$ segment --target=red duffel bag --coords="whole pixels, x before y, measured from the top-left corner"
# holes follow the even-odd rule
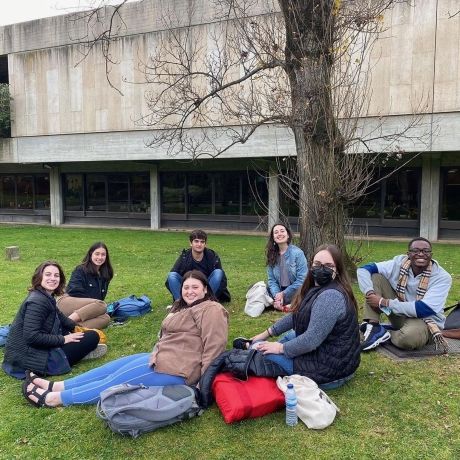
[[[231,423],[249,418],[253,418],[260,417],[278,410],[285,407],[285,400],[284,393],[276,386],[276,379],[272,378],[250,376],[245,382],[236,378],[230,373],[222,373],[217,375],[212,384],[212,393],[226,423]]]

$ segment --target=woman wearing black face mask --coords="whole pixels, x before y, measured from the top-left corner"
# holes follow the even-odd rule
[[[251,340],[235,339],[234,347],[251,346],[264,354],[266,358],[279,364],[285,371],[285,375],[300,374],[311,378],[324,389],[338,388],[352,378],[360,363],[360,344],[357,314],[357,303],[345,270],[342,253],[336,245],[323,245],[316,250],[310,264],[311,268],[301,288],[297,293],[291,305],[292,311],[265,331],[255,336]],[[278,336],[286,332],[279,342],[268,342],[267,338]]]

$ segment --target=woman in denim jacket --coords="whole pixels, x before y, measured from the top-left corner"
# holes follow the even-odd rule
[[[308,272],[306,257],[301,249],[291,243],[292,237],[292,233],[288,227],[280,223],[276,223],[271,229],[266,247],[268,286],[269,293],[274,300],[274,308],[281,311],[289,311],[289,305],[295,293],[302,285]]]

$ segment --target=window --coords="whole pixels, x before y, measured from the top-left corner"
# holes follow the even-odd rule
[[[14,176],[0,176],[0,208],[11,209],[16,209],[16,182]]]
[[[161,176],[161,190],[162,212],[176,214],[185,214],[186,211],[185,206],[185,191],[186,177],[185,173],[163,173]]]
[[[298,195],[298,184],[293,184],[293,190],[286,193],[284,192],[285,187],[280,180],[279,188],[279,192],[280,206],[283,216],[290,217],[299,217],[299,201],[295,198],[299,196]],[[287,196],[291,194],[293,196]]]
[[[245,215],[250,216],[266,215],[268,207],[268,190],[266,179],[261,175],[253,171],[249,172],[243,171],[225,171],[227,172],[187,173],[161,173],[161,190],[162,212],[174,214],[218,215],[235,216]]]
[[[418,219],[419,215],[419,196],[420,170],[415,168],[402,170],[390,176],[385,182],[384,218],[389,219]]]
[[[83,174],[66,174],[64,181],[64,209],[71,211],[83,211]]]
[[[26,176],[20,175],[16,177],[17,181],[17,209],[33,209],[33,197],[34,193],[33,188],[33,176]]]
[[[107,212],[116,213],[150,213],[150,182],[148,173],[106,174],[99,174],[65,174],[63,178],[64,190],[64,209],[67,211],[77,211],[82,212],[86,211],[103,213]]]
[[[442,172],[443,184],[442,183],[443,188],[441,212],[441,217],[443,220],[456,221],[460,221],[460,208],[459,204],[460,200],[460,169],[454,167],[452,168],[443,168]]]
[[[418,220],[419,214],[421,172],[421,168],[408,168],[397,171],[389,177],[375,184],[378,177],[386,176],[389,171],[384,169],[379,171],[365,195],[347,208],[348,216],[352,218],[371,219],[406,220]]]
[[[148,174],[137,174],[134,176],[130,176],[130,187],[131,206],[130,211],[138,213],[150,213],[150,180]]]
[[[240,176],[232,173],[216,173],[214,176],[215,202],[215,214],[228,215],[240,215]]]
[[[129,179],[127,175],[109,175],[107,184],[108,194],[108,212],[129,212]]]
[[[49,210],[50,206],[50,195],[49,176],[45,174],[26,175],[20,174],[13,174],[9,175],[0,175],[0,209],[29,210]]]
[[[101,174],[98,175],[94,174],[87,174],[87,211],[107,211],[107,195],[106,176]]]
[[[242,180],[242,214],[250,216],[266,215],[268,211],[268,190],[266,178],[257,172],[251,171],[243,173]]]
[[[369,219],[376,218],[380,219],[381,215],[381,187],[379,182],[378,184],[371,186],[369,190],[367,190],[365,195],[362,197],[355,203],[349,207],[348,212],[348,216],[354,218],[367,218]]]
[[[42,176],[35,176],[35,209],[50,209],[50,192],[49,175],[44,175]]]
[[[190,173],[188,176],[188,184],[187,188],[189,205],[188,209],[188,213],[195,214],[212,214],[212,179],[210,174],[206,173]]]

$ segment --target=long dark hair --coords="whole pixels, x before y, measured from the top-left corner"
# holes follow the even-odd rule
[[[292,233],[288,225],[281,222],[278,222],[273,225],[270,231],[268,239],[266,246],[266,265],[271,267],[275,266],[278,262],[279,258],[279,249],[278,245],[274,240],[273,233],[275,226],[281,226],[285,228],[288,235],[288,239],[287,243],[290,244],[292,240]]]
[[[37,289],[41,289],[41,285],[43,277],[43,273],[48,266],[53,266],[57,268],[59,272],[60,278],[58,287],[54,290],[53,295],[63,295],[64,291],[66,280],[64,272],[61,266],[57,262],[52,260],[48,260],[43,262],[36,268],[31,280],[31,287],[27,290],[32,291]]]
[[[103,278],[110,282],[113,277],[113,269],[110,260],[108,248],[104,242],[99,241],[93,244],[89,249],[82,261],[80,265],[84,271],[93,275],[99,275]],[[92,261],[91,258],[94,251],[100,248],[104,248],[106,252],[106,259],[99,269],[99,271]]]
[[[218,301],[214,294],[209,284],[207,277],[201,272],[197,270],[192,270],[185,273],[182,279],[181,288],[181,296],[178,300],[174,302],[171,312],[176,312],[180,310],[194,306],[206,300]],[[200,281],[207,290],[204,297],[201,299],[199,299],[189,306],[185,301],[182,296],[182,287],[185,281],[191,278]]]
[[[357,311],[358,311],[358,307],[357,302],[352,290],[351,285],[345,266],[342,252],[339,247],[333,244],[324,244],[317,248],[310,260],[310,268],[302,286],[295,296],[291,303],[291,311],[298,311],[302,301],[309,289],[315,286],[311,268],[313,263],[314,258],[320,251],[327,250],[332,257],[336,268],[336,275],[335,280],[342,289]]]

